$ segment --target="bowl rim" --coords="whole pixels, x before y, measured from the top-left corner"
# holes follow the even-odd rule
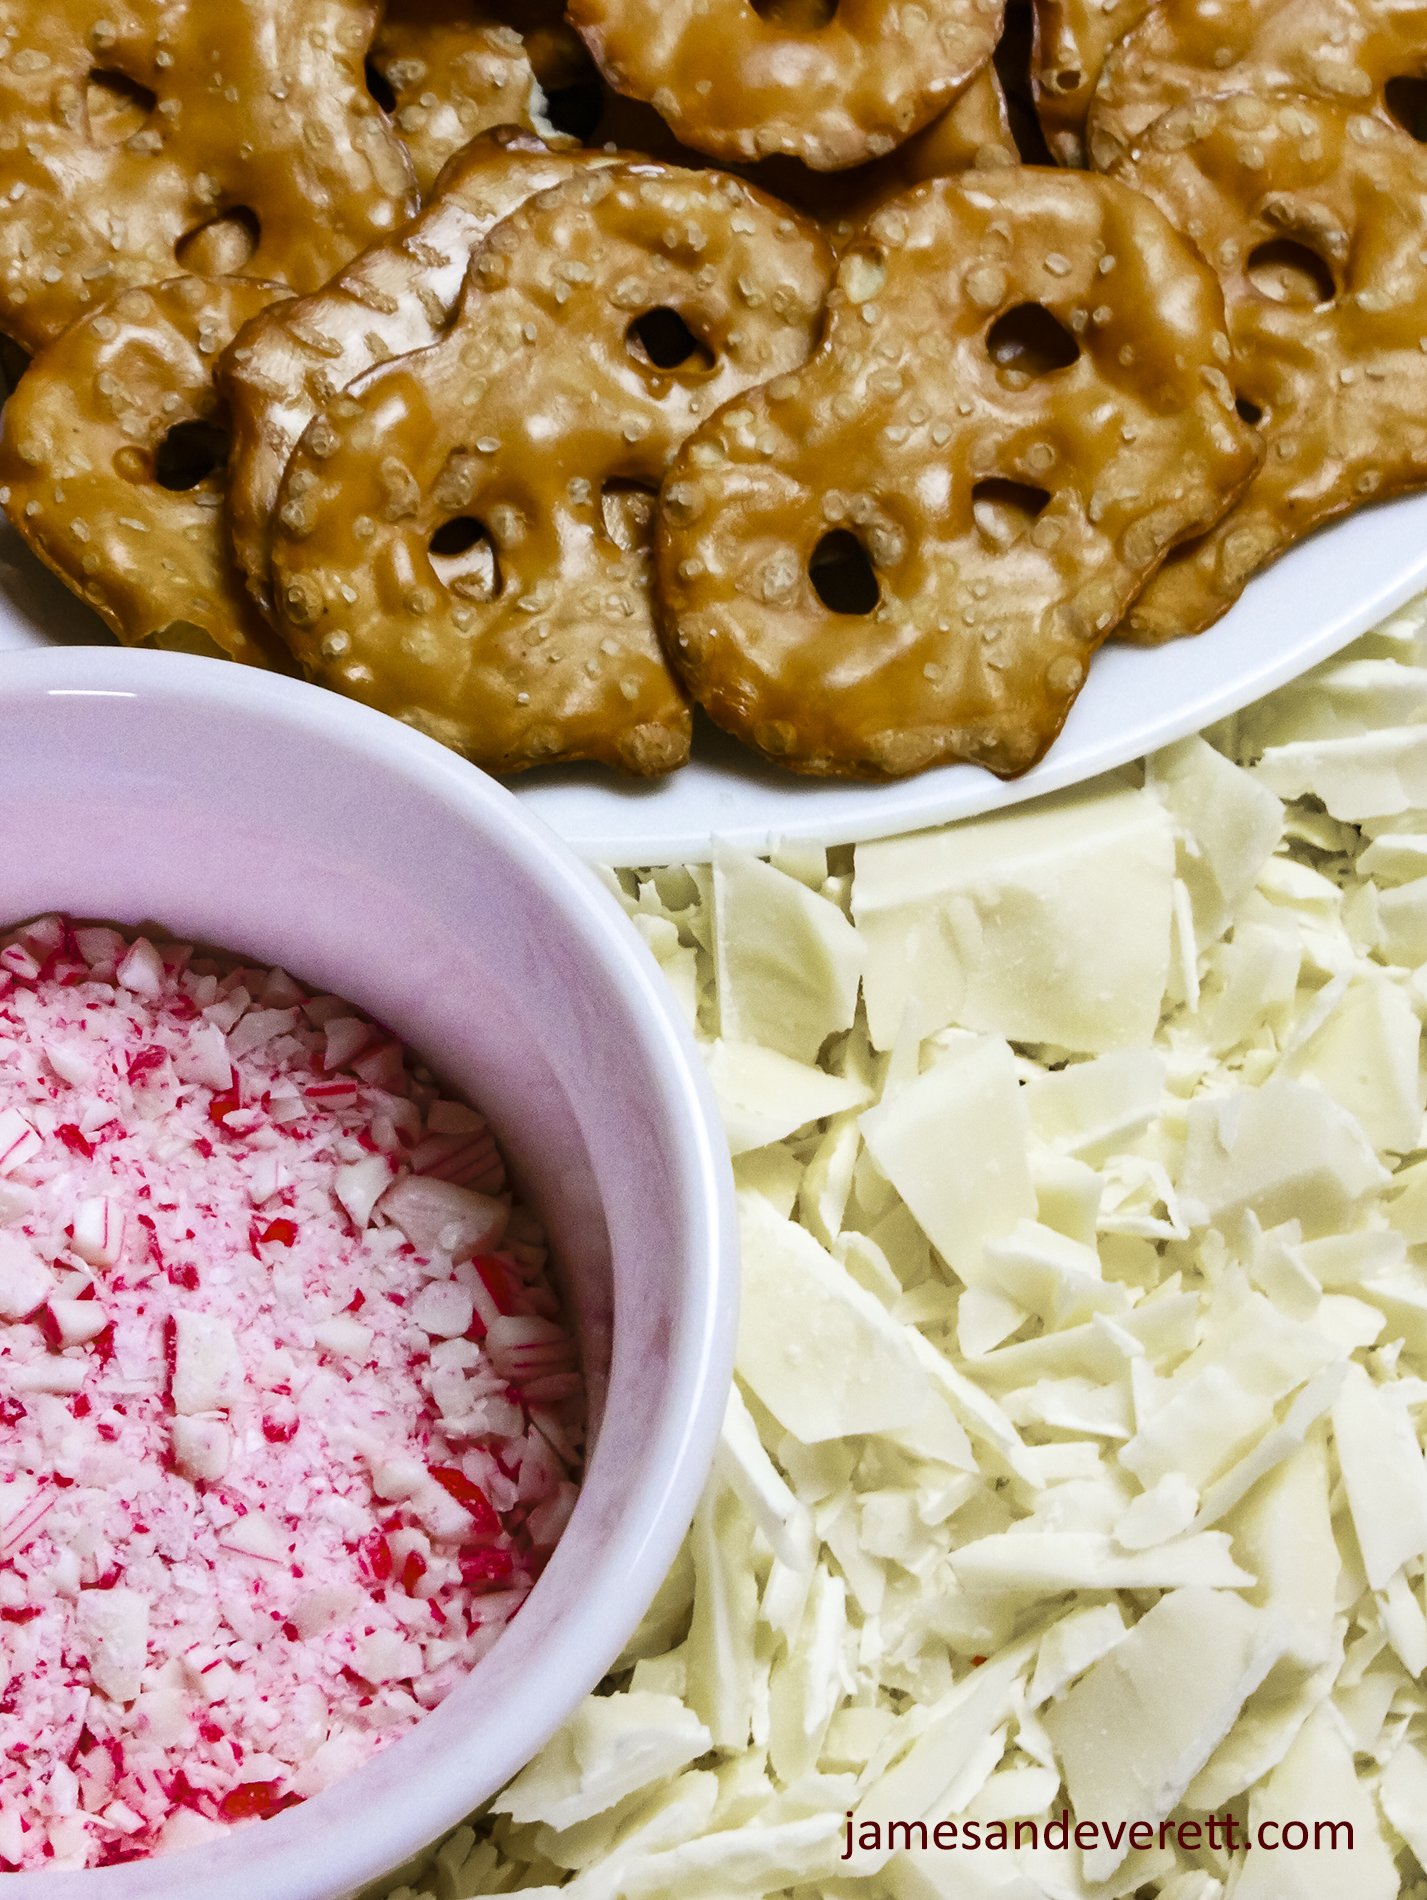
[[[501,785],[457,755],[389,716],[299,680],[195,656],[132,649],[64,648],[0,653],[0,724],[44,698],[139,698],[265,721],[405,779],[494,841],[532,877],[579,937],[665,1083],[666,1140],[683,1193],[682,1226],[696,1242],[683,1266],[682,1331],[670,1364],[669,1391],[683,1396],[662,1406],[638,1484],[622,1497],[619,1539],[587,1582],[578,1614],[547,1636],[516,1706],[502,1710],[498,1738],[484,1718],[464,1737],[460,1759],[479,1754],[482,1784],[473,1798],[454,1767],[440,1789],[396,1787],[364,1805],[359,1826],[333,1829],[320,1797],[220,1841],[119,1866],[67,1873],[64,1892],[77,1900],[182,1900],[202,1888],[204,1900],[247,1900],[257,1881],[267,1900],[337,1900],[396,1870],[458,1823],[542,1747],[621,1652],[673,1561],[709,1472],[731,1382],[737,1321],[738,1257],[732,1170],[714,1099],[691,1032],[657,964],[610,891],[550,828]],[[40,1870],[5,1877],[14,1900],[55,1893],[55,1874]],[[595,1628],[605,1633],[596,1649],[588,1639]]]

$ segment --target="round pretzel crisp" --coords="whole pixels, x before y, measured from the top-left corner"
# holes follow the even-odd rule
[[[128,285],[152,283],[201,258],[309,290],[417,209],[411,162],[364,85],[363,62],[377,16],[375,0],[128,0],[119,8],[94,0],[7,0],[6,57],[0,61],[0,188],[7,210],[0,228],[0,327],[32,352],[57,335],[74,317]]]
[[[480,132],[500,124],[530,127],[534,76],[521,37],[511,26],[475,17],[468,0],[401,0],[388,8],[372,42],[370,62],[391,90],[394,123],[411,157],[423,199],[429,196],[445,163]]]
[[[1108,54],[1088,113],[1087,144],[1091,164],[1104,171],[1135,155],[1140,136],[1166,111],[1193,98],[1230,93],[1297,92],[1372,113],[1386,124],[1400,124],[1393,110],[1393,83],[1427,77],[1427,0],[1236,0],[1232,7],[1205,6],[1194,0],[1161,0]]]
[[[684,144],[726,162],[749,161],[781,151],[819,170],[844,168],[884,154],[940,113],[969,78],[989,59],[1000,33],[1003,0],[842,0],[829,20],[817,5],[755,8],[745,0],[570,0],[568,13],[612,87],[652,104]]]
[[[650,600],[648,534],[654,491],[678,444],[700,418],[736,392],[803,363],[814,343],[833,260],[817,231],[742,182],[715,172],[689,173],[648,163],[581,172],[538,194],[493,230],[473,259],[457,323],[436,346],[374,370],[330,404],[294,452],[282,490],[273,551],[274,588],[288,641],[309,677],[390,712],[497,773],[560,760],[589,759],[646,777],[681,765],[689,750],[690,712],[663,659]]]
[[[255,600],[271,615],[271,524],[282,477],[294,445],[324,404],[375,364],[433,344],[452,320],[470,256],[491,228],[528,197],[581,170],[607,166],[613,161],[602,152],[554,152],[535,134],[503,126],[476,138],[444,167],[427,209],[389,240],[366,251],[320,292],[267,310],[246,326],[220,361],[217,378],[233,417],[233,450],[229,473],[228,518],[235,554]]]
[[[1080,173],[1021,167],[933,182],[882,208],[842,259],[826,335],[810,364],[726,405],[686,441],[662,489],[656,563],[669,654],[689,690],[716,722],[772,761],[809,775],[891,780],[957,758],[1008,777],[1026,771],[1049,747],[1085,679],[1090,658],[1172,544],[1210,524],[1251,477],[1257,442],[1234,412],[1222,298],[1216,278],[1152,204],[1115,181]],[[858,586],[828,600],[829,569],[861,562]]]
[[[1079,168],[1086,164],[1085,125],[1095,89],[1110,49],[1144,17],[1156,0],[1112,0],[1108,6],[1101,0],[1033,0],[1034,31],[1030,75],[1037,113],[1050,154],[1062,165]]]
[[[1120,635],[1149,644],[1204,629],[1231,605],[1252,575],[1310,529],[1363,503],[1427,484],[1427,155],[1408,135],[1369,116],[1293,94],[1194,101],[1171,111],[1139,138],[1139,160],[1116,174],[1150,198],[1197,246],[1223,284],[1239,402],[1267,441],[1266,460],[1242,497],[1206,534],[1176,548],[1131,609]]]
[[[242,662],[291,670],[289,658],[248,598],[229,557],[221,516],[225,484],[226,418],[211,375],[218,353],[251,315],[291,292],[284,286],[242,279],[184,277],[145,289],[132,288],[80,319],[35,358],[6,406],[0,452],[0,502],[37,554],[126,644],[151,643],[200,651],[216,649]]]
[[[846,171],[813,171],[796,159],[779,154],[755,163],[730,167],[736,174],[819,223],[834,251],[840,252],[879,206],[920,182],[972,169],[987,169],[1019,163],[1004,94],[994,68],[989,62],[974,75],[939,116],[884,157]],[[662,162],[697,170],[710,168],[711,161],[679,143],[650,105],[607,90],[604,109],[591,143],[608,142]]]

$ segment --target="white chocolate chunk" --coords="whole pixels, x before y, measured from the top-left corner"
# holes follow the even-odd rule
[[[1349,823],[1427,806],[1427,728],[1418,725],[1378,730],[1364,735],[1314,741],[1299,741],[1266,749],[1254,776],[1282,799],[1296,799],[1310,792],[1320,798],[1331,816]]]
[[[1278,1641],[1272,1619],[1231,1593],[1196,1588],[1171,1591],[1042,1718],[1058,1753],[1076,1815],[1096,1818],[1106,1838],[1084,1855],[1087,1879],[1105,1880],[1122,1861],[1129,1846],[1122,1832],[1116,1845],[1108,1845],[1108,1827],[1140,1819],[1155,1824],[1174,1808],[1276,1656]]]
[[[202,1414],[228,1408],[240,1397],[244,1386],[243,1365],[231,1327],[225,1319],[208,1313],[179,1309],[174,1312],[175,1352],[172,1392],[176,1412],[186,1415]]]
[[[1400,989],[1382,976],[1355,983],[1307,1042],[1294,1051],[1286,1072],[1315,1082],[1358,1121],[1376,1150],[1405,1154],[1417,1146],[1422,1123],[1418,1078],[1419,1020]]]
[[[1127,1633],[1122,1611],[1116,1602],[1073,1611],[1054,1625],[1042,1638],[1028,1697],[1031,1706],[1037,1709],[1118,1644]]]
[[[1143,1551],[1121,1552],[1106,1532],[1078,1531],[1027,1531],[983,1537],[956,1550],[950,1560],[957,1577],[968,1590],[1020,1590],[1032,1595],[1053,1594],[1067,1589],[1150,1588],[1173,1590],[1188,1586],[1204,1586],[1221,1591],[1253,1582],[1253,1578],[1233,1562],[1226,1534],[1203,1532]]]
[[[1427,1553],[1427,1468],[1404,1403],[1394,1391],[1375,1387],[1359,1366],[1351,1365],[1332,1412],[1334,1438],[1369,1586],[1381,1590],[1403,1563]]]
[[[1183,1384],[1120,1451],[1120,1463],[1137,1476],[1148,1491],[1171,1473],[1181,1473],[1199,1492],[1262,1437],[1274,1417],[1272,1402],[1262,1395],[1249,1393],[1220,1365],[1210,1364]]]
[[[1173,833],[1164,808],[1153,798],[1114,776],[968,824],[857,847],[853,915],[868,951],[864,990],[873,1045],[890,1048],[910,995],[920,1002],[925,1034],[952,1022],[1022,1041],[1049,1042],[1089,1054],[1146,1044],[1152,1039],[1168,972],[1174,854]],[[1114,916],[1118,927],[1106,932],[1103,919]]]
[[[339,1626],[355,1614],[364,1600],[356,1586],[324,1586],[308,1592],[297,1599],[292,1612],[292,1621],[304,1641],[318,1637]]]
[[[1200,1496],[1180,1470],[1164,1473],[1153,1486],[1132,1502],[1115,1525],[1114,1541],[1125,1550],[1140,1550],[1152,1547],[1180,1534],[1194,1522]]]
[[[1261,1826],[1270,1828],[1265,1841],[1279,1843],[1278,1851],[1251,1851],[1235,1888],[1235,1900],[1342,1900],[1347,1890],[1354,1900],[1394,1900],[1399,1891],[1398,1873],[1380,1827],[1369,1788],[1357,1778],[1352,1754],[1327,1708],[1320,1705],[1304,1724],[1290,1749],[1265,1783],[1251,1792],[1248,1827],[1257,1843]],[[1294,1820],[1307,1826],[1307,1847],[1298,1851],[1282,1852],[1284,1829]],[[1336,1852],[1326,1823],[1347,1823],[1352,1831],[1351,1861],[1346,1853],[1347,1830],[1339,1826]],[[1350,1887],[1344,1888],[1344,1863],[1351,1866]],[[1315,1844],[1314,1833],[1320,1825],[1323,1831]]]
[[[287,1555],[287,1543],[278,1527],[260,1511],[249,1511],[224,1528],[219,1535],[220,1546],[239,1553],[272,1562],[283,1562]]]
[[[1036,1201],[1027,1158],[1028,1120],[1011,1053],[1001,1039],[988,1037],[948,1053],[893,1100],[863,1113],[860,1124],[865,1142],[883,1174],[896,1187],[929,1240],[967,1284],[978,1284],[987,1278],[981,1256],[982,1240],[1008,1235],[1019,1220],[1035,1217]]]
[[[825,1039],[853,1024],[864,952],[859,937],[837,906],[786,874],[731,846],[716,842],[713,857],[715,944],[722,1034],[732,1040],[755,1043],[805,1063],[814,1062]]]
[[[739,1195],[742,1285],[736,1365],[740,1375],[785,1428],[805,1444],[915,1423],[928,1401],[927,1385],[902,1329],[806,1231],[780,1218],[761,1195]]]
[[[1167,1070],[1163,1056],[1153,1050],[1126,1050],[1036,1076],[1025,1088],[1031,1128],[1039,1139],[1052,1144],[1064,1154],[1095,1162],[1128,1146],[1161,1112]]]
[[[1279,799],[1200,738],[1190,737],[1157,753],[1148,762],[1147,787],[1163,801],[1178,831],[1177,871],[1189,894],[1197,947],[1204,949],[1224,932],[1282,835],[1284,812]]]
[[[854,1081],[836,1077],[775,1051],[753,1044],[719,1039],[702,1049],[731,1154],[737,1156],[783,1138],[803,1125],[837,1113],[862,1107],[870,1098],[870,1091]]]
[[[1394,1753],[1381,1779],[1379,1794],[1384,1814],[1407,1842],[1420,1864],[1427,1864],[1427,1754],[1413,1742],[1405,1740]]]
[[[377,1629],[359,1645],[354,1659],[357,1672],[368,1682],[376,1684],[409,1679],[422,1673],[424,1664],[420,1645],[402,1638],[393,1630]]]
[[[587,1699],[563,1728],[497,1798],[492,1808],[519,1823],[538,1821],[553,1829],[565,1829],[609,1808],[641,1788],[674,1773],[710,1748],[709,1732],[675,1695],[635,1691],[616,1697]]]
[[[1296,1218],[1310,1238],[1348,1228],[1363,1198],[1387,1179],[1358,1123],[1320,1090],[1302,1083],[1273,1079],[1260,1088],[1194,1099],[1188,1106],[1185,1155],[1176,1183],[1183,1215],[1194,1226],[1232,1227],[1245,1210],[1252,1210],[1265,1228]]]
[[[98,1690],[116,1702],[130,1702],[138,1695],[147,1654],[149,1600],[141,1593],[125,1587],[106,1590],[85,1590],[80,1593],[76,1611],[77,1636],[88,1657],[91,1676]]]

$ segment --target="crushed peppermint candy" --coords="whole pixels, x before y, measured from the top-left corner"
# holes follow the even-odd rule
[[[586,1412],[575,1342],[562,1321],[537,1220],[511,1197],[490,1128],[476,1110],[441,1096],[428,1071],[388,1033],[339,998],[312,994],[287,974],[51,916],[21,926],[0,943],[0,1869],[103,1866],[190,1844],[310,1797],[407,1730],[489,1649],[538,1576],[574,1506]]]

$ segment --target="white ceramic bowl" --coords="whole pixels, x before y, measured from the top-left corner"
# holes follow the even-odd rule
[[[83,1900],[336,1900],[403,1862],[494,1791],[531,1756],[615,1659],[673,1558],[707,1470],[731,1377],[737,1263],[727,1153],[692,1044],[653,961],[597,879],[507,792],[453,755],[393,721],[329,694],[265,674],[183,656],[94,649],[0,655],[0,923],[55,909],[132,924],[148,922],[282,966],[369,1009],[490,1114],[515,1175],[545,1218],[580,1330],[597,1434],[573,1521],[519,1616],[466,1682],[404,1738],[318,1798],[212,1845],[100,1871],[7,1876],[8,1900],[63,1894]]]

